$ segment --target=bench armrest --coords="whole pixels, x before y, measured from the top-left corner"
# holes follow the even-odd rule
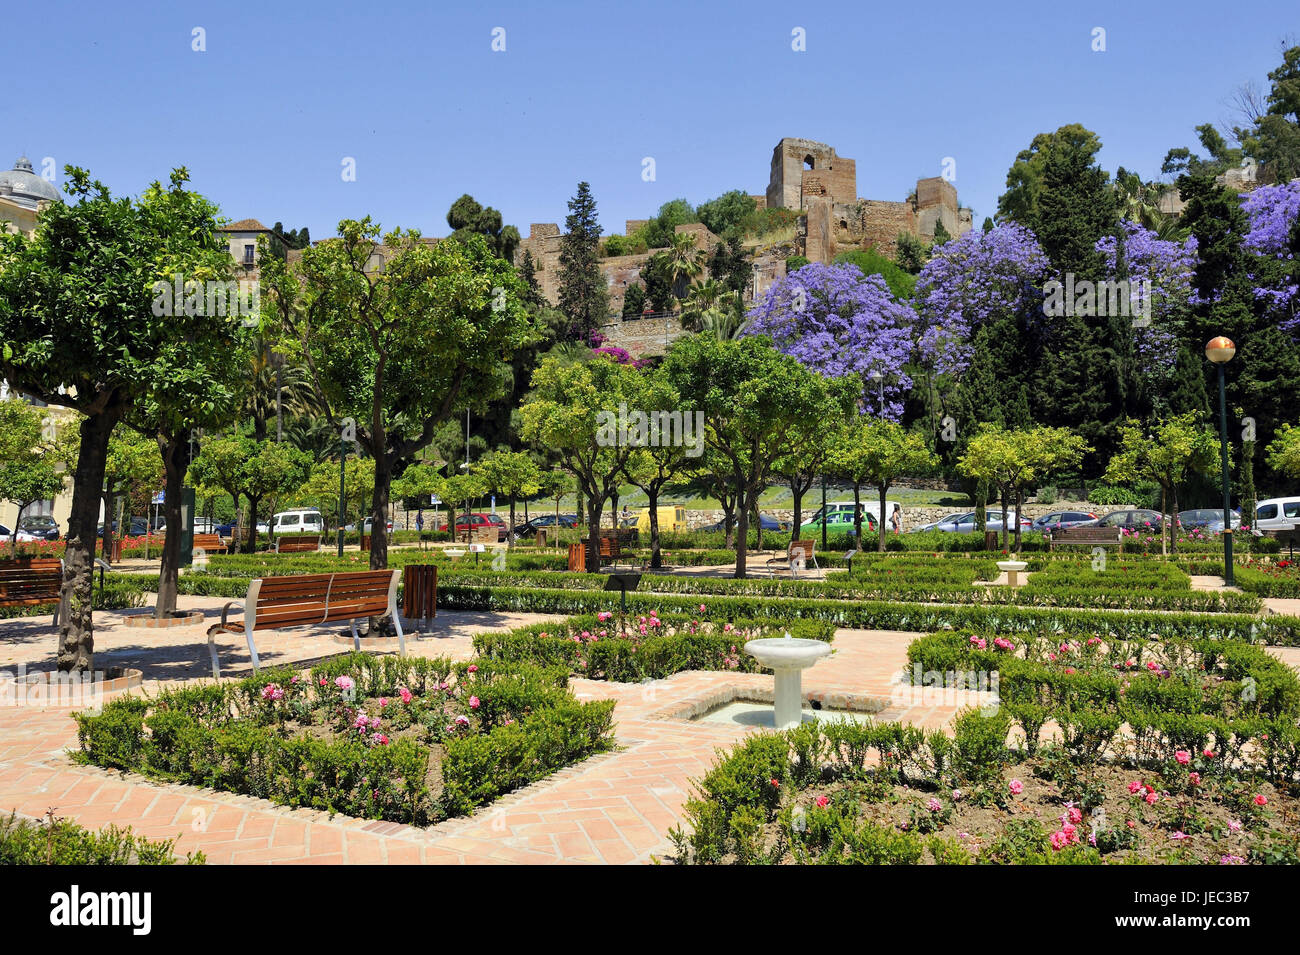
[[[228,620],[228,616],[230,608],[241,605],[242,601],[227,601],[221,611],[221,617],[220,626],[223,631],[227,628]]]

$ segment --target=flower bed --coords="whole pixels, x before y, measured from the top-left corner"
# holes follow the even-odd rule
[[[665,678],[683,670],[733,670],[741,672],[760,672],[758,662],[743,652],[743,644],[750,639],[787,633],[797,637],[831,641],[834,626],[816,621],[735,620],[720,623],[681,614],[663,615],[652,609],[646,614],[627,618],[620,629],[620,620],[610,611],[570,618],[562,623],[532,625],[504,633],[480,633],[473,638],[478,655],[496,660],[564,667],[587,678],[626,682]]]
[[[100,714],[77,714],[81,747],[76,757],[83,763],[138,772],[146,776],[261,797],[283,805],[311,807],[354,816],[423,825],[460,814],[611,746],[612,701],[580,703],[569,693],[564,670],[486,661],[475,664],[354,654],[327,660],[304,676],[282,668],[243,681],[163,691],[154,699],[127,697],[107,703]]]
[[[1296,828],[1300,800],[1260,775],[1229,767],[1218,751],[1174,748],[1152,761],[1080,761],[1068,748],[1053,746],[1031,757],[1005,747],[1006,717],[960,716],[954,739],[901,724],[810,723],[786,732],[753,737],[723,759],[697,783],[698,795],[686,805],[687,827],[673,831],[678,863],[769,864],[1048,864],[1149,863],[1182,864],[1300,863],[1300,840]]]
[[[1300,617],[1280,615],[1257,617],[1244,615],[1143,612],[1109,612],[1051,607],[980,606],[952,606],[886,601],[807,599],[715,595],[707,598],[701,618],[720,623],[741,618],[803,619],[830,622],[837,626],[870,629],[927,631],[946,627],[969,627],[998,632],[1050,631],[1164,637],[1198,635],[1216,638],[1251,638],[1278,645],[1300,645]],[[439,609],[588,614],[610,609],[613,604],[608,594],[597,590],[568,590],[483,584],[471,586],[453,580],[439,581]],[[628,606],[631,613],[688,613],[699,604],[699,597],[629,593]]]
[[[938,687],[994,686],[1001,699],[958,715],[954,737],[902,724],[815,723],[752,739],[723,759],[697,786],[699,797],[687,803],[688,830],[674,833],[679,861],[709,862],[892,863],[1300,862],[1300,728],[1300,679],[1260,647],[1240,641],[1196,639],[1153,641],[948,632],[917,639],[908,650],[913,682]]]

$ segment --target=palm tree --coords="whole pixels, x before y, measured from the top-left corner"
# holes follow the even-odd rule
[[[684,297],[688,283],[703,271],[705,260],[704,252],[697,248],[696,235],[690,232],[677,232],[671,237],[669,245],[665,251],[668,262],[669,273],[672,278],[675,294],[679,299]]]

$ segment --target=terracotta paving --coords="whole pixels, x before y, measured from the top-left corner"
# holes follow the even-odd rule
[[[259,799],[170,784],[72,763],[66,752],[78,745],[70,710],[86,705],[16,705],[0,692],[0,810],[38,818],[49,808],[90,828],[117,822],[151,838],[176,838],[179,853],[202,849],[210,863],[411,864],[648,863],[671,852],[670,829],[679,824],[692,783],[713,765],[716,755],[756,729],[689,719],[731,699],[770,700],[770,675],[690,671],[659,681],[631,684],[575,679],[571,686],[580,699],[615,699],[617,749],[563,770],[468,816],[425,829],[278,807]],[[905,720],[929,729],[946,727],[959,709],[988,699],[982,694],[915,688],[897,682],[915,633],[839,629],[831,656],[804,673],[804,694],[816,704],[870,710],[883,720]],[[97,614],[96,660],[102,665],[130,664],[144,669],[144,692],[208,675],[205,627],[153,631],[125,628],[117,614]],[[546,618],[539,615],[443,612],[428,638],[407,643],[413,654],[469,659],[474,632],[506,629]],[[0,621],[0,670],[11,672],[18,665],[49,666],[56,636],[48,616]],[[306,666],[316,659],[351,649],[339,631],[317,630],[258,639],[264,662]],[[237,636],[220,640],[224,675],[239,678],[250,671],[247,649]],[[222,599],[183,597],[182,608],[218,614]],[[1272,651],[1291,666],[1300,666],[1300,649],[1274,647]]]
[[[722,672],[688,672],[640,685],[574,679],[573,692],[581,699],[615,699],[617,750],[569,767],[472,815],[426,829],[283,808],[259,799],[146,780],[137,776],[72,764],[66,752],[76,747],[75,725],[68,713],[86,705],[0,705],[0,810],[38,818],[49,808],[90,828],[117,822],[151,838],[176,838],[179,853],[202,849],[210,863],[610,863],[647,863],[670,852],[669,830],[680,822],[692,780],[709,770],[718,753],[756,729],[728,724],[690,721],[688,717],[735,698],[770,700],[771,676]],[[916,634],[845,630],[837,633],[833,655],[805,674],[805,695],[819,703],[871,709],[884,719],[906,719],[930,728],[942,726],[970,699],[915,698],[892,682]],[[125,628],[117,614],[97,614],[96,660],[100,665],[131,664],[144,670],[144,691],[208,675],[204,626],[155,631]],[[429,637],[408,643],[408,650],[422,656],[470,657],[472,633],[518,626],[544,616],[444,612]],[[0,668],[49,666],[56,635],[48,616],[0,622]],[[302,665],[351,647],[332,632],[320,630],[258,639],[264,662]],[[220,640],[224,676],[239,677],[249,673],[248,649],[235,637]],[[183,597],[181,607],[218,614],[222,599]]]

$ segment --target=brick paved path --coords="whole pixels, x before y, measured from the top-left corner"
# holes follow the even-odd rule
[[[754,730],[729,724],[689,721],[688,717],[734,697],[770,698],[771,676],[688,671],[650,684],[622,684],[575,679],[572,688],[581,699],[614,698],[618,749],[567,769],[492,804],[473,817],[451,820],[429,829],[281,808],[257,799],[168,784],[71,763],[65,752],[77,744],[70,706],[0,706],[0,811],[39,817],[49,808],[92,829],[115,821],[151,838],[177,838],[180,853],[202,848],[211,863],[301,862],[308,863],[643,863],[670,850],[669,829],[679,823],[691,780],[707,772],[718,752]],[[805,693],[815,700],[877,709],[883,719],[905,718],[931,728],[947,722],[962,701],[890,699],[892,675],[902,667],[912,634],[844,630],[836,634],[834,655],[805,674]],[[97,614],[96,664],[131,664],[144,670],[145,690],[207,676],[204,626],[165,630],[127,629],[116,614]],[[544,617],[535,614],[442,613],[431,637],[407,645],[422,656],[470,657],[472,633],[518,626]],[[0,668],[51,666],[55,635],[48,616],[0,622]],[[334,632],[314,631],[309,634],[259,638],[259,650],[266,664],[309,665],[313,660],[350,649]],[[237,637],[220,639],[223,673],[239,678],[249,671],[247,650]],[[202,609],[210,618],[219,612],[220,598],[181,597],[181,609]]]
[[[582,699],[614,699],[618,749],[567,769],[488,806],[473,817],[452,820],[427,829],[282,808],[257,799],[167,784],[71,763],[65,752],[77,744],[68,706],[0,706],[0,811],[39,817],[49,808],[92,829],[115,821],[151,838],[178,838],[178,851],[203,850],[211,863],[645,863],[670,851],[669,829],[678,823],[693,780],[708,770],[718,752],[755,730],[724,723],[692,722],[686,719],[732,697],[770,698],[771,676],[693,671],[642,685],[574,679],[573,690]],[[847,704],[877,710],[879,719],[903,719],[928,728],[944,727],[961,707],[981,699],[979,695],[898,686],[891,681],[904,664],[912,633],[839,630],[834,654],[803,674],[806,696],[832,706]],[[112,626],[113,614],[97,614],[97,661],[102,665],[130,663],[145,670],[145,690],[207,675],[204,627],[156,631]],[[514,627],[542,616],[444,612],[430,638],[407,644],[417,655],[469,658],[473,632]],[[0,622],[0,670],[51,663],[55,637],[49,617]],[[265,662],[301,664],[351,648],[328,632],[258,640]],[[248,673],[247,649],[235,638],[222,641],[223,672],[236,678]],[[181,606],[216,614],[222,600],[186,597]],[[1300,650],[1281,648],[1273,651],[1290,665],[1300,665]]]

